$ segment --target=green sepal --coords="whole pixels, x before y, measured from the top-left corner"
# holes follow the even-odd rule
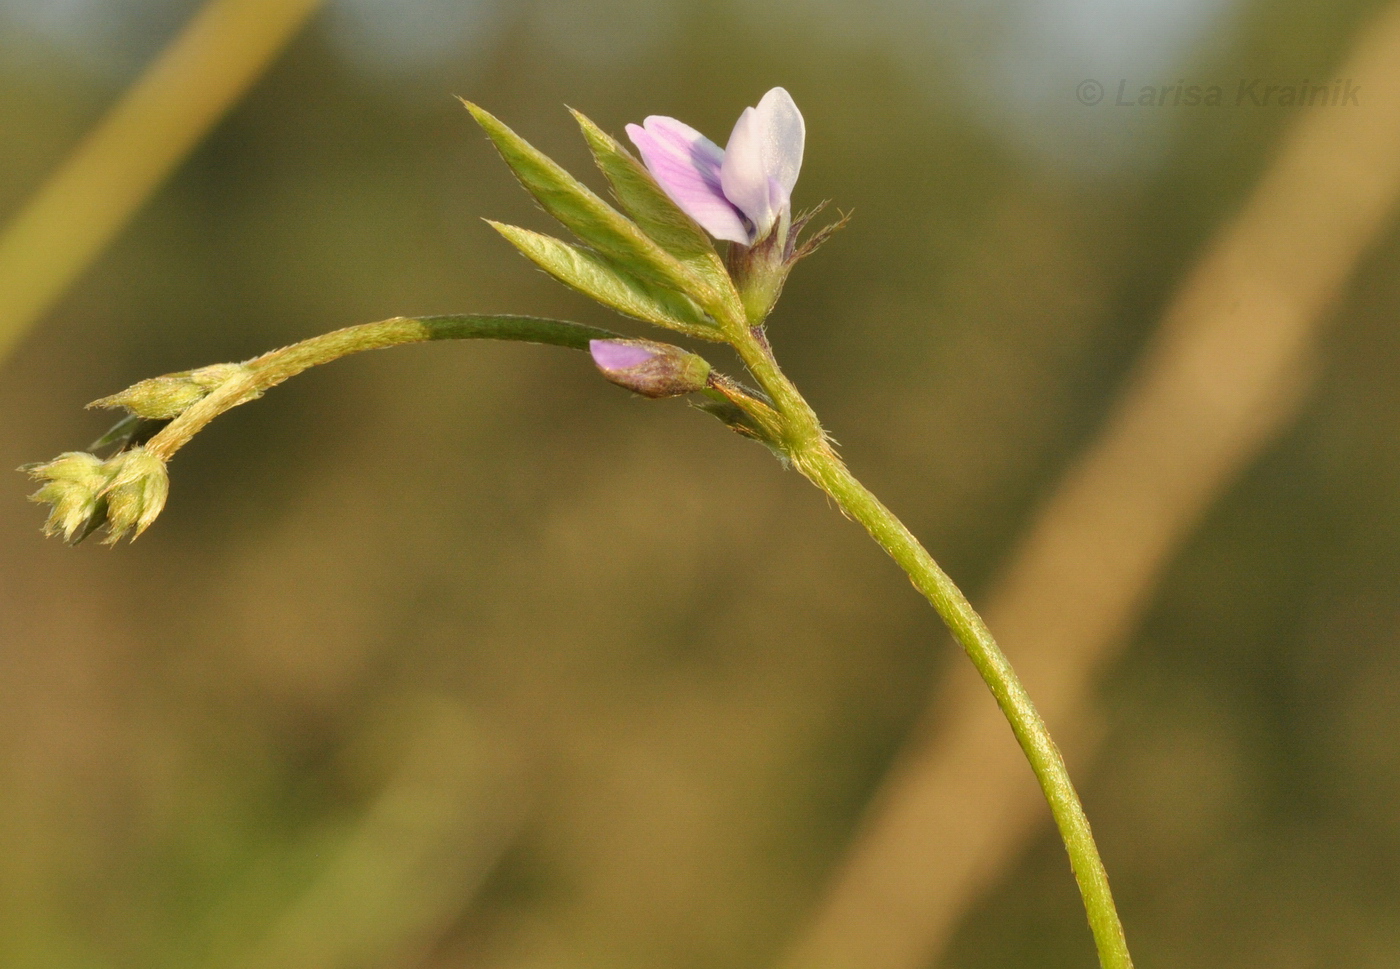
[[[683,293],[705,308],[730,307],[715,288],[651,238],[642,229],[485,110],[464,100],[463,104],[469,109],[519,180],[544,209],[609,262],[633,276],[663,288]]]
[[[733,292],[731,279],[708,234],[669,197],[642,163],[619,143],[583,114],[571,108],[599,168],[607,179],[618,201],[644,232],[719,292],[726,295]]]
[[[707,387],[693,405],[719,419],[736,432],[762,442],[783,460],[787,460],[782,446],[783,420],[766,395],[718,372],[712,372],[707,382]]]
[[[133,444],[143,443],[170,421],[144,418],[134,414],[127,414],[110,429],[89,446],[89,451],[95,451],[114,446],[118,450],[123,450]]]
[[[531,261],[556,279],[585,295],[625,315],[703,339],[715,341],[722,339],[713,322],[689,299],[683,295],[648,283],[623,271],[591,250],[530,230],[485,220]]]

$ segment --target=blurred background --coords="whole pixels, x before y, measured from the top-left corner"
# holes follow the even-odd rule
[[[313,370],[217,421],[176,458],[168,510],[139,543],[114,549],[44,540],[27,481],[12,473],[0,502],[0,965],[17,969],[756,967],[775,964],[803,932],[897,752],[959,656],[933,613],[876,547],[800,477],[679,402],[644,402],[603,383],[581,355],[553,348],[475,343],[393,349]],[[791,90],[809,125],[799,205],[829,198],[855,219],[792,276],[769,330],[778,353],[862,476],[980,603],[1063,473],[1094,440],[1192,264],[1249,199],[1302,111],[1234,103],[1240,81],[1331,83],[1381,5],[1367,0],[1003,0],[726,3],[694,0],[329,0],[0,366],[0,468],[83,448],[111,423],[81,405],[150,375],[254,355],[324,330],[406,313],[523,312],[629,328],[529,267],[480,218],[550,229],[452,95],[477,101],[597,187],[567,103],[614,133],[652,112],[680,117],[722,143],[739,111],[777,83]],[[1093,680],[1095,750],[1076,769],[1140,966],[1278,968],[1400,965],[1400,330],[1400,235],[1386,222],[1327,306],[1307,393],[1180,536]],[[0,222],[23,205],[200,7],[198,0],[0,0]],[[1094,956],[1062,847],[1047,824],[960,907],[954,936],[926,953],[929,967],[1090,966]],[[1132,99],[1143,85],[1221,84],[1224,106],[1118,106],[1120,81]],[[1305,259],[1314,238],[1303,224],[1278,239]]]

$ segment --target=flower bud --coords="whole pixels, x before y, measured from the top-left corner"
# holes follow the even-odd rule
[[[169,488],[168,474],[164,461],[142,447],[136,447],[115,455],[105,463],[112,476],[103,493],[107,503],[107,523],[108,535],[104,544],[114,544],[134,528],[133,541],[158,517],[166,502]]]
[[[671,345],[641,339],[590,340],[589,349],[595,363],[605,378],[617,385],[649,398],[667,398],[694,392],[705,388],[710,374],[710,364],[700,356]]]
[[[115,408],[124,407],[133,414],[147,419],[171,419],[177,417],[189,407],[205,397],[231,378],[245,371],[243,364],[221,363],[190,371],[178,372],[144,380],[118,393],[93,402],[87,407]]]
[[[23,466],[20,470],[27,472],[32,479],[46,482],[29,500],[51,504],[51,512],[44,526],[44,534],[50,536],[62,532],[65,541],[72,542],[81,539],[104,520],[106,503],[102,496],[110,480],[110,473],[102,460],[94,455],[82,452],[67,452],[50,462]]]

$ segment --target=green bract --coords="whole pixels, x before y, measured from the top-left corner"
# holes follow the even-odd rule
[[[556,278],[621,312],[701,338],[725,343],[725,329],[743,325],[743,313],[735,289],[711,243],[689,217],[673,204],[640,163],[589,120],[575,112],[597,161],[625,208],[637,221],[618,211],[488,112],[463,101],[519,180],[543,208],[577,236],[587,249],[514,227],[496,225],[523,253]]]
[[[594,250],[570,244],[553,237],[521,228],[487,220],[489,224],[515,246],[520,252],[553,277],[595,300],[626,315],[705,339],[717,339],[715,327],[710,318],[687,296],[650,283],[619,269]]]
[[[580,112],[570,109],[579,124],[596,162],[623,208],[651,238],[721,293],[732,291],[730,277],[708,234],[670,199],[645,166],[616,141]]]
[[[142,381],[117,394],[102,398],[89,404],[89,408],[126,409],[134,416],[149,419],[172,419],[219,387],[224,381],[242,372],[243,368],[238,364],[225,363],[166,375]]]

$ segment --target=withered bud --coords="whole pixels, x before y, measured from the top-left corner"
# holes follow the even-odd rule
[[[114,544],[134,528],[133,541],[159,516],[168,498],[169,478],[165,463],[145,448],[137,447],[116,454],[106,462],[113,474],[103,494],[107,503],[107,537],[103,540],[105,544]]]
[[[50,536],[61,533],[65,541],[75,544],[104,523],[109,533],[104,542],[111,545],[134,529],[133,539],[141,534],[159,515],[166,501],[169,484],[165,463],[143,447],[136,447],[116,454],[105,461],[87,452],[68,452],[47,463],[27,465],[20,469],[44,484],[29,500],[51,504],[51,510],[43,531]]]
[[[29,497],[33,501],[51,504],[51,511],[43,529],[45,535],[50,536],[61,533],[65,541],[79,540],[104,521],[106,504],[102,496],[110,480],[110,474],[102,459],[86,452],[66,452],[50,462],[25,465],[19,469],[27,473],[32,479],[45,482],[41,488]]]

